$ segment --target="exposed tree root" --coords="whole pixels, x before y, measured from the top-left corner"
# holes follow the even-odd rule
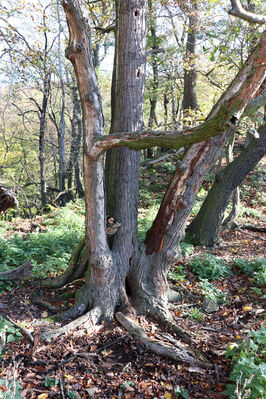
[[[188,349],[179,342],[167,334],[165,336],[170,343],[163,343],[155,340],[148,337],[144,329],[138,324],[133,321],[121,313],[116,313],[116,317],[120,324],[132,335],[145,346],[147,350],[159,355],[165,357],[178,361],[184,362],[194,366],[198,366],[204,368],[213,368],[212,364],[203,362],[195,358],[194,352],[192,350]]]
[[[170,331],[174,331],[183,341],[189,344],[196,343],[192,336],[196,337],[195,336],[192,332],[184,330],[184,329],[176,325],[177,324],[172,321],[172,318],[167,306],[166,305],[166,309],[162,304],[158,303],[157,306],[150,307],[149,314],[153,315],[154,317],[159,318],[160,322],[166,326]]]
[[[30,261],[26,261],[20,266],[10,271],[1,272],[0,275],[0,280],[18,280],[26,277],[30,277],[31,275],[31,271],[33,267],[33,266]]]
[[[89,259],[88,250],[84,253],[82,258],[79,262],[79,260],[82,250],[85,248],[86,242],[85,236],[78,244],[75,249],[71,258],[67,269],[64,273],[59,276],[55,278],[48,278],[41,280],[35,281],[35,284],[42,286],[54,288],[60,288],[69,283],[80,277],[85,273]]]
[[[50,341],[62,335],[74,332],[80,328],[88,330],[92,330],[99,322],[102,315],[102,311],[100,307],[96,307],[91,310],[82,316],[59,328],[55,330],[54,328],[52,331],[45,331],[41,334],[41,338],[47,341]]]

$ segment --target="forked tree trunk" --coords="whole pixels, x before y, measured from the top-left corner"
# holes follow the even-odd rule
[[[266,125],[264,125],[258,130],[259,138],[254,137],[246,148],[241,152],[239,156],[220,172],[209,192],[197,216],[190,225],[188,230],[197,244],[211,246],[217,242],[220,229],[222,224],[224,213],[228,205],[233,192],[241,183],[247,175],[256,165],[265,154],[266,148]]]
[[[70,33],[70,44],[67,55],[73,64],[77,78],[83,113],[84,147],[84,169],[86,200],[86,229],[87,245],[90,250],[90,263],[85,284],[78,293],[76,301],[70,315],[75,316],[85,312],[87,308],[92,309],[88,314],[79,319],[78,323],[89,320],[94,323],[101,318],[110,319],[113,315],[116,306],[122,304],[125,298],[126,276],[133,304],[142,311],[155,313],[164,318],[170,318],[167,307],[167,271],[172,262],[179,253],[178,245],[183,236],[185,223],[193,205],[196,193],[205,175],[219,155],[226,141],[236,126],[229,128],[231,116],[237,114],[241,115],[246,105],[265,77],[265,35],[254,53],[247,62],[214,108],[206,125],[206,129],[216,133],[218,128],[220,134],[203,142],[191,146],[178,166],[174,177],[169,186],[158,214],[144,244],[137,245],[137,220],[136,209],[137,183],[132,179],[138,177],[138,155],[129,151],[117,152],[112,163],[110,176],[115,180],[115,186],[109,197],[110,209],[122,224],[109,248],[105,230],[105,212],[102,155],[95,156],[98,147],[95,143],[113,143],[112,145],[128,146],[129,135],[116,136],[115,140],[109,136],[101,137],[103,129],[103,121],[100,96],[91,56],[87,21],[83,18],[79,0],[63,0]],[[118,18],[117,50],[116,69],[117,73],[116,94],[113,129],[120,132],[125,129],[141,130],[142,126],[143,86],[145,69],[144,60],[146,34],[145,25],[146,0],[121,0]],[[142,136],[134,133],[136,148],[147,148]],[[167,139],[155,133],[153,144],[165,145]],[[212,118],[224,114],[224,119],[217,124]],[[136,53],[136,58],[131,56]]]

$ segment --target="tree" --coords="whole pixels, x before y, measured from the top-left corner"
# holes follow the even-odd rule
[[[174,324],[168,309],[168,295],[167,272],[171,264],[179,255],[179,244],[184,235],[185,223],[193,205],[196,194],[204,177],[209,169],[218,158],[226,142],[237,127],[235,120],[240,117],[246,106],[265,78],[265,55],[266,33],[263,34],[256,48],[215,106],[204,123],[199,126],[187,129],[183,132],[142,132],[142,113],[143,83],[145,72],[145,49],[147,0],[120,0],[119,5],[117,36],[116,69],[114,116],[112,135],[103,137],[103,120],[100,95],[94,70],[87,22],[83,16],[80,0],[62,0],[68,23],[70,38],[67,55],[73,65],[77,78],[83,114],[84,150],[84,173],[86,204],[86,240],[89,263],[86,274],[84,286],[78,291],[74,306],[64,316],[78,318],[51,334],[56,336],[82,325],[87,329],[102,320],[111,320],[117,307],[129,306],[129,301],[138,312],[153,314],[169,325],[182,336],[183,340],[191,341],[190,335]],[[106,214],[104,189],[103,152],[113,147],[128,147],[135,150],[143,149],[155,146],[168,146],[177,149],[185,145],[189,146],[181,162],[178,162],[176,171],[165,195],[159,211],[144,243],[139,243],[137,239],[136,206],[137,185],[133,179],[138,177],[138,156],[128,151],[115,152],[109,177],[113,181],[112,192],[107,194],[107,206],[114,212],[111,216],[118,219],[122,225],[110,241],[106,233]],[[84,260],[81,250],[84,245],[83,241],[75,252],[75,260],[68,271],[70,280],[79,267],[75,263],[79,255]],[[189,362],[197,362],[183,348],[179,358]],[[106,186],[110,191],[111,185],[108,181]],[[123,323],[123,318],[120,313],[119,320]],[[122,169],[118,169],[121,161]]]
[[[217,242],[219,233],[223,220],[224,213],[228,205],[233,192],[241,183],[246,176],[256,165],[266,153],[266,125],[264,124],[258,131],[258,137],[253,137],[248,145],[240,154],[237,158],[236,158],[216,176],[216,180],[203,203],[198,214],[189,227],[188,230],[195,242],[201,245],[212,246]]]

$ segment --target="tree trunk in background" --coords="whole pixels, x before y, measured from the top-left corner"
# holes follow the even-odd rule
[[[240,154],[235,160],[222,170],[217,177],[215,182],[209,192],[197,216],[190,225],[188,230],[197,244],[211,246],[215,244],[218,238],[219,231],[222,223],[224,213],[233,192],[248,174],[256,165],[265,154],[266,146],[266,125],[264,125],[258,130],[259,134],[259,138],[254,137],[250,143]]]
[[[59,144],[59,188],[61,193],[63,193],[60,198],[61,206],[65,206],[66,202],[65,185],[66,173],[65,150],[65,121],[64,117],[65,107],[65,90],[63,72],[61,56],[61,24],[59,6],[59,0],[57,0],[57,7],[58,29],[58,58],[59,68],[58,68],[60,84],[62,93],[61,98],[60,120],[59,131],[59,138],[58,136]]]
[[[39,118],[40,122],[39,137],[39,156],[40,172],[41,194],[41,202],[43,208],[46,205],[47,201],[46,173],[45,170],[45,143],[46,121],[46,115],[47,111],[48,99],[50,91],[50,80],[51,76],[49,72],[44,75],[43,86],[43,92],[42,105],[40,109],[40,113]]]
[[[152,130],[155,122],[156,124],[156,111],[157,101],[159,82],[158,69],[158,65],[157,56],[152,54],[150,60],[150,64],[152,67],[152,85],[150,103],[150,111],[148,124],[148,128]],[[158,39],[156,35],[156,17],[155,12],[153,9],[153,5],[151,0],[148,1],[149,12],[151,16],[150,19],[150,27],[149,25],[151,44],[151,49],[154,50],[158,49]],[[153,155],[153,148],[149,148],[151,149],[147,149],[147,157],[152,159]]]
[[[146,57],[146,22],[147,0],[122,0],[119,2],[116,38],[116,60],[115,101],[111,124],[113,132],[128,132],[141,131],[143,127],[143,111]],[[137,221],[138,191],[140,160],[140,153],[126,148],[124,149],[114,149],[110,150],[106,173],[107,214],[112,216],[122,224],[113,238],[111,248],[127,270],[138,245],[137,230]],[[125,279],[127,271],[125,269]]]
[[[184,70],[185,68],[184,82],[183,103],[184,117],[188,113],[189,115],[189,110],[196,110],[199,108],[198,106],[196,90],[197,78],[197,72],[195,63],[196,59],[197,46],[196,41],[197,30],[199,22],[198,7],[198,0],[192,0],[191,5],[191,9],[189,13],[189,24],[187,37],[186,50],[185,63]]]
[[[70,152],[68,164],[67,169],[67,173],[68,189],[72,188],[74,184],[74,175],[75,177],[75,182],[77,194],[79,198],[84,198],[84,191],[83,186],[81,180],[81,176],[79,160],[82,136],[82,119],[80,102],[78,94],[78,90],[76,84],[75,78],[74,77],[70,87],[71,92],[71,96],[73,107],[73,114],[71,120],[71,139]],[[68,195],[72,198],[74,194],[70,193]]]

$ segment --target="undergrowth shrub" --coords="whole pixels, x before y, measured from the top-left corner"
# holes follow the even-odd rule
[[[229,396],[230,399],[246,398],[253,399],[259,398],[260,399],[265,398],[266,386],[266,365],[265,361],[266,353],[266,330],[262,322],[261,329],[258,331],[252,331],[248,334],[248,338],[244,340],[239,344],[232,344],[227,347],[226,358],[231,357],[233,362],[233,368],[230,376],[230,380],[234,384],[228,384],[226,389],[223,393]],[[240,394],[244,396],[239,396]]]
[[[192,270],[196,274],[202,279],[205,279],[213,281],[218,279],[224,277],[228,276],[231,272],[230,268],[226,262],[220,258],[210,254],[206,254],[202,257],[196,256],[192,258],[188,265]]]
[[[218,288],[213,284],[209,282],[205,279],[201,279],[200,285],[202,293],[206,297],[210,299],[220,305],[221,304],[225,302],[226,302],[226,293],[225,293],[220,289]]]
[[[233,265],[238,268],[244,273],[252,277],[255,285],[260,286],[266,284],[266,259],[259,257],[258,257],[251,261],[251,262],[247,260],[242,258],[234,259],[234,261]]]

